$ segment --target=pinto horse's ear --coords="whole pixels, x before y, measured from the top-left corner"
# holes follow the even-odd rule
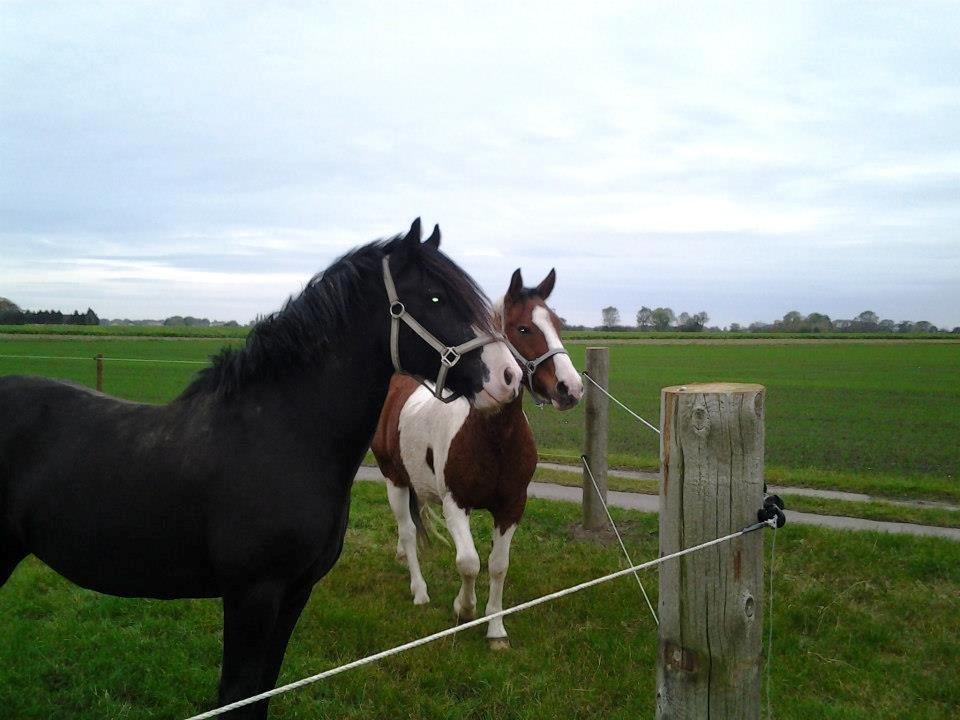
[[[516,301],[520,299],[520,294],[524,287],[521,269],[517,268],[513,273],[507,293],[507,298],[512,301]]]
[[[438,249],[440,244],[441,236],[439,225],[435,225],[432,233],[425,242],[425,244],[431,245],[433,248]]]
[[[543,281],[537,286],[536,291],[537,295],[543,300],[547,300],[554,287],[556,279],[556,274],[555,269],[551,269],[551,270]]]

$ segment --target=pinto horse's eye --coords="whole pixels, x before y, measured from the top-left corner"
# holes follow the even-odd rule
[[[525,326],[518,326],[518,332],[522,335],[527,335],[531,333],[531,331],[529,327]]]

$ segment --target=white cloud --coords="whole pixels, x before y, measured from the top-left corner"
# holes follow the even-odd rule
[[[492,3],[476,8],[446,4],[246,5],[183,2],[158,5],[3,5],[0,12],[0,246],[0,292],[28,305],[53,306],[63,297],[124,308],[135,295],[139,314],[239,315],[271,310],[311,274],[356,243],[401,231],[419,213],[439,220],[446,248],[496,295],[516,264],[529,265],[531,277],[556,264],[561,275],[556,298],[568,318],[593,323],[615,288],[619,304],[684,304],[687,310],[706,308],[719,323],[772,317],[777,292],[837,315],[831,302],[880,307],[886,296],[876,277],[897,278],[901,312],[957,325],[960,289],[933,280],[959,265],[956,130],[960,125],[960,51],[953,35],[960,13],[954,5],[854,4],[601,3],[590,5]],[[734,289],[712,269],[748,264],[752,283]],[[683,266],[690,289],[674,289],[669,280]]]

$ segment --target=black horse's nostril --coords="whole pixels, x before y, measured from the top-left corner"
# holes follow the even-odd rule
[[[568,387],[565,382],[562,381],[557,383],[556,389],[558,394],[561,396],[569,396],[569,392]]]
[[[512,372],[508,367],[504,371],[504,378],[505,382],[508,387],[513,383],[514,376]]]

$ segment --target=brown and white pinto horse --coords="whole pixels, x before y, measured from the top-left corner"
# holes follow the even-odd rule
[[[490,587],[486,615],[501,610],[511,539],[525,509],[527,490],[537,464],[537,447],[522,407],[522,392],[497,412],[478,412],[462,401],[443,404],[415,380],[403,375],[393,376],[371,448],[386,479],[389,501],[398,524],[397,559],[409,566],[414,605],[426,604],[430,600],[417,558],[417,529],[420,525],[419,501],[441,503],[445,522],[456,547],[456,565],[463,581],[453,607],[459,622],[476,617],[475,584],[481,562],[471,535],[469,516],[471,509],[487,509],[494,517],[494,538],[489,560]],[[548,400],[561,411],[574,407],[581,397],[584,385],[559,340],[560,319],[545,304],[557,278],[553,269],[536,288],[524,288],[520,269],[514,271],[509,288],[497,310],[498,320],[523,367],[537,366],[523,381],[540,404]],[[493,649],[510,647],[501,617],[489,622],[487,636]]]

